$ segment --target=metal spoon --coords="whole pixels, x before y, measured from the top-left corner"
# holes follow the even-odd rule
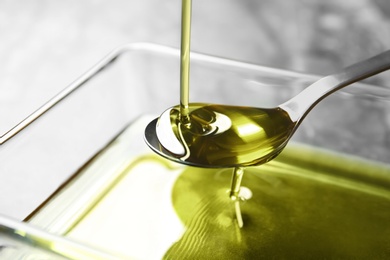
[[[390,69],[390,50],[350,66],[337,73],[325,77],[312,84],[296,96],[275,108],[270,109],[247,107],[206,104],[190,104],[190,119],[189,124],[180,119],[179,106],[168,109],[158,118],[149,123],[145,130],[145,139],[150,148],[162,156],[179,163],[202,167],[239,167],[263,164],[275,158],[284,148],[304,118],[316,104],[332,93],[353,83]]]

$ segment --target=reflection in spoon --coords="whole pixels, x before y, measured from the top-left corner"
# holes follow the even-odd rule
[[[189,104],[189,122],[182,123],[180,119],[180,110],[179,106],[168,109],[159,118],[152,121],[145,130],[145,139],[149,146],[160,155],[180,163],[202,167],[238,167],[262,164],[276,157],[284,148],[304,117],[317,103],[330,94],[355,82],[377,74],[390,68],[390,51],[386,51],[372,58],[357,63],[344,69],[340,72],[323,78],[311,85],[295,97],[275,108],[261,108],[206,104]]]

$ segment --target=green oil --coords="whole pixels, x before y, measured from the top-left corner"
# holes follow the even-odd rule
[[[250,199],[241,203],[241,212],[244,224],[241,228],[235,219],[236,214],[227,195],[229,191],[228,185],[231,171],[227,169],[205,169],[188,167],[177,180],[173,189],[173,204],[177,213],[186,225],[186,232],[167,252],[166,259],[384,259],[390,256],[390,170],[340,156],[319,151],[314,152],[304,147],[289,148],[273,161],[259,167],[246,167],[245,176],[242,182],[243,188],[250,190],[253,195]]]
[[[265,165],[245,168],[245,175],[240,186],[241,196],[249,199],[240,201],[240,215],[244,224],[240,226],[234,204],[229,196],[232,191],[230,185],[232,169],[210,169],[194,167],[174,167],[164,159],[154,156],[135,158],[108,193],[72,226],[67,233],[69,237],[90,245],[127,256],[133,259],[149,259],[151,252],[162,252],[159,257],[151,259],[208,259],[388,259],[390,255],[390,171],[388,167],[298,145],[290,145],[276,158]],[[168,196],[170,203],[164,203],[159,199]],[[166,214],[172,210],[176,213],[167,218]],[[178,231],[176,226],[182,226],[182,230]]]
[[[208,104],[190,104],[189,109],[189,114],[190,124],[183,124],[179,122],[180,114],[178,106],[170,111],[170,120],[173,133],[185,148],[186,153],[177,155],[173,153],[171,154],[186,162],[196,165],[204,165],[210,167],[224,167],[247,166],[263,164],[276,156],[286,144],[294,125],[286,112],[280,109],[263,109],[248,107]]]

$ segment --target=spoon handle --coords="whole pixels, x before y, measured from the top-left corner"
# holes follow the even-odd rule
[[[325,77],[315,82],[294,97],[279,106],[281,108],[287,112],[290,116],[292,121],[296,122],[304,117],[316,104],[329,95],[334,92],[353,83],[375,75],[386,70],[390,69],[390,50],[388,50],[368,59],[361,61],[343,69],[339,72]]]

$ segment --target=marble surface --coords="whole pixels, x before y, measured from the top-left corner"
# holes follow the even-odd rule
[[[128,0],[85,0],[81,1],[37,0],[0,0],[0,133],[2,134],[66,86],[113,48],[124,43],[144,41],[179,47],[180,39],[180,0]],[[347,0],[343,1],[299,0],[286,1],[280,0],[198,0],[194,0],[193,7],[192,49],[196,51],[274,67],[323,75],[327,74],[356,61],[373,55],[390,48],[390,3],[385,0]],[[19,201],[15,210],[12,203],[0,207],[0,213],[21,219],[26,216],[17,209],[30,202],[25,198],[18,198],[18,190],[14,189],[8,193],[0,193],[0,199]],[[390,84],[390,73],[385,73],[368,81],[385,87]],[[10,176],[5,172],[0,172],[1,183],[6,186],[9,179],[24,179],[20,176]],[[390,128],[390,117],[387,122]],[[42,186],[46,180],[41,180]]]

